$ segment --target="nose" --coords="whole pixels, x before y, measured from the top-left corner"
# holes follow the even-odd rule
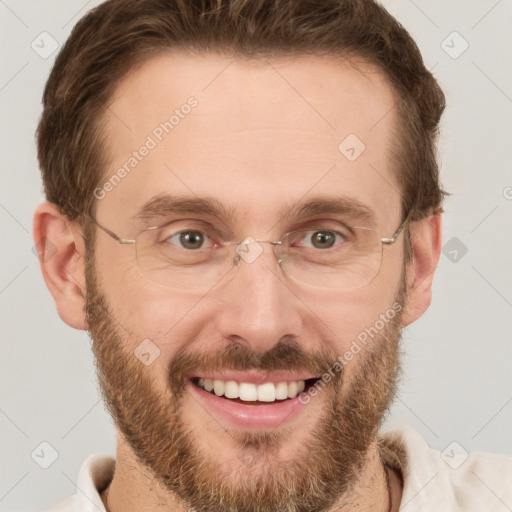
[[[215,321],[218,330],[224,339],[246,344],[256,351],[263,352],[268,350],[285,337],[290,336],[299,337],[302,326],[301,309],[301,301],[286,278],[277,262],[272,246],[261,243],[260,254],[254,259],[254,255],[242,256],[233,271],[236,275],[217,292],[222,303]]]

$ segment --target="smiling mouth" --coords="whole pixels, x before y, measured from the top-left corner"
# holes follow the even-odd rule
[[[234,402],[243,403],[250,405],[266,404],[274,402],[282,402],[296,397],[303,392],[306,392],[319,379],[313,378],[305,380],[273,382],[267,382],[257,385],[253,383],[230,380],[225,381],[217,379],[201,378],[197,377],[190,380],[195,386],[206,391],[215,396],[227,399]]]

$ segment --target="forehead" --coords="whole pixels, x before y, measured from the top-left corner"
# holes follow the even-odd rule
[[[333,198],[342,196],[356,200],[374,210],[376,218],[398,218],[400,201],[399,189],[390,160],[395,119],[393,94],[382,74],[372,65],[360,62],[355,65],[345,60],[316,56],[251,60],[214,54],[201,56],[178,53],[154,57],[129,73],[120,84],[104,116],[105,128],[109,140],[110,164],[99,186],[112,182],[98,208],[105,215],[131,217],[154,196],[166,194],[215,198],[239,215],[240,221],[273,225],[280,206],[307,200],[308,196]]]

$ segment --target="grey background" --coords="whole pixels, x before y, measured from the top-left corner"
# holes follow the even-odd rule
[[[479,450],[512,455],[512,314],[512,172],[512,70],[510,55],[512,44],[512,3],[508,0],[449,1],[443,0],[393,0],[385,4],[418,42],[428,67],[432,69],[447,94],[448,108],[443,120],[440,152],[444,185],[453,195],[446,201],[444,223],[444,249],[434,284],[433,303],[427,314],[404,333],[405,375],[387,425],[406,423],[416,428],[430,445],[442,450],[455,440],[467,451]],[[71,329],[59,319],[52,299],[42,279],[37,258],[33,255],[32,214],[43,197],[34,141],[43,87],[56,54],[44,59],[30,47],[33,40],[42,47],[40,32],[47,31],[61,47],[78,18],[99,2],[69,1],[0,0],[1,67],[0,72],[1,130],[1,187],[0,205],[2,250],[0,288],[1,331],[0,412],[1,446],[0,511],[40,510],[76,490],[76,475],[83,460],[93,452],[114,453],[114,429],[99,397],[87,334]],[[44,441],[50,443],[60,456],[47,470],[37,466],[30,454]],[[457,58],[453,58],[463,47],[463,40],[451,33],[456,30],[470,46]]]

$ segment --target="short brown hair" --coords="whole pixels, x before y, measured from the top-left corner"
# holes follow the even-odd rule
[[[402,188],[402,209],[416,220],[441,209],[444,192],[440,186],[436,150],[439,121],[445,106],[444,95],[432,74],[426,69],[417,46],[406,30],[380,5],[372,0],[110,0],[90,11],[78,22],[58,56],[44,91],[42,116],[37,131],[38,154],[47,200],[55,203],[70,220],[80,219],[84,213],[94,214],[96,202],[93,192],[101,181],[108,165],[108,152],[100,120],[119,81],[131,70],[152,55],[178,49],[199,53],[216,52],[247,57],[289,56],[311,54],[361,58],[380,67],[393,89],[400,124],[396,147],[392,149],[392,161]]]

